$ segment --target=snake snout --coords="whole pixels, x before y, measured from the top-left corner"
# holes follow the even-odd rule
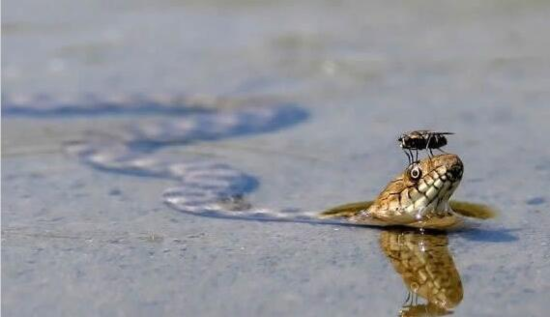
[[[448,174],[449,174],[451,179],[454,180],[462,179],[463,169],[462,165],[455,164],[448,170]]]
[[[450,154],[445,154],[436,156],[432,158],[432,163],[431,161],[432,166],[439,166],[439,174],[444,173],[449,179],[453,181],[460,180],[462,177],[464,169],[463,163],[457,155],[448,153]]]
[[[461,180],[463,174],[464,168],[463,164],[459,157],[455,155],[452,155],[452,156],[448,158],[448,166],[447,175],[448,175],[450,179],[454,181]]]

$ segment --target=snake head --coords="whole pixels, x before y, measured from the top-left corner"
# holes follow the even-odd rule
[[[358,223],[369,222],[374,219],[389,225],[410,225],[422,227],[430,227],[431,225],[425,225],[429,220],[435,219],[456,221],[456,217],[448,217],[454,215],[449,205],[449,199],[461,181],[463,173],[463,164],[459,157],[453,154],[442,154],[413,163],[406,168],[402,173],[390,182],[366,211],[355,216],[351,220]]]

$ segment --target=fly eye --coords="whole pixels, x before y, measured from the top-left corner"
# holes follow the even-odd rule
[[[418,166],[414,166],[414,167],[410,169],[409,173],[410,177],[414,180],[418,180],[422,175],[422,171],[421,170]]]

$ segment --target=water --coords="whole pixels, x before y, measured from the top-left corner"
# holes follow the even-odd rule
[[[308,116],[283,128],[211,141],[157,147],[154,156],[173,161],[215,161],[252,177],[257,183],[245,198],[254,206],[320,211],[342,203],[372,199],[407,161],[395,141],[401,132],[424,128],[456,132],[446,149],[461,156],[466,172],[454,198],[496,206],[500,216],[473,229],[449,234],[447,247],[463,285],[463,298],[453,310],[456,316],[545,316],[550,285],[550,254],[547,210],[549,177],[548,120],[550,40],[540,32],[548,28],[549,5],[542,1],[437,2],[284,2],[270,3],[231,2],[123,1],[107,5],[94,1],[57,1],[47,4],[37,1],[8,1],[3,4],[3,97],[47,95],[53,102],[29,103],[32,109],[2,109],[2,246],[3,312],[7,315],[233,315],[374,316],[397,315],[409,292],[380,247],[381,230],[323,225],[238,221],[197,217],[175,211],[162,204],[163,191],[178,184],[174,180],[99,171],[64,153],[65,145],[88,139],[90,132],[125,136],[131,126],[154,126],[172,119],[223,112],[214,102],[205,109],[191,106],[180,112],[178,102],[139,103],[154,96],[196,98],[270,98],[297,108]],[[104,104],[93,100],[117,100],[115,109]]]

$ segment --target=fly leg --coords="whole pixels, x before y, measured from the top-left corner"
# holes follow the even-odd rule
[[[434,134],[430,133],[429,134],[428,138],[426,142],[426,147],[424,148],[428,151],[428,155],[430,159],[433,157],[433,151],[432,153],[431,143],[433,135]]]
[[[403,150],[407,157],[409,162],[409,165],[412,164],[413,156],[412,158],[412,153],[410,154],[409,155],[410,149],[409,152],[405,149],[403,147]]]

